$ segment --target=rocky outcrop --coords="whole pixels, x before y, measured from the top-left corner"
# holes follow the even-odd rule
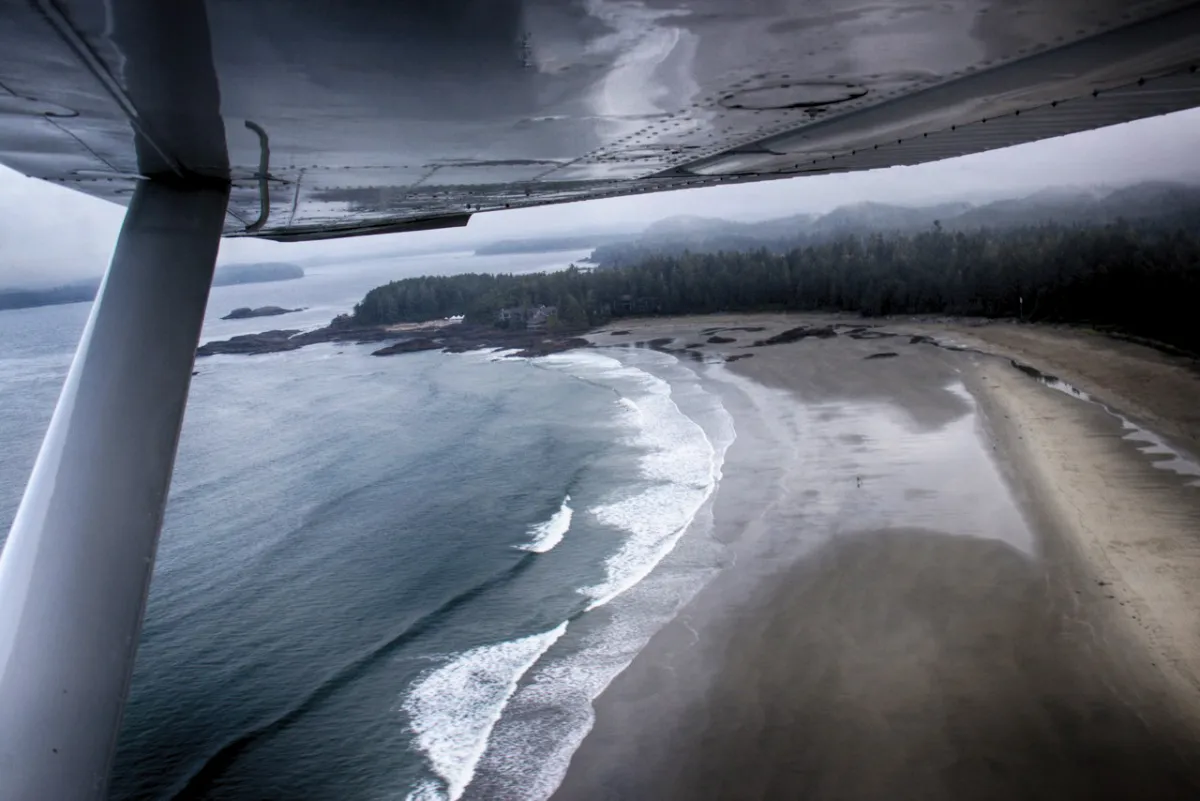
[[[224,320],[245,319],[270,316],[274,316],[302,311],[304,308],[289,309],[276,306],[264,306],[259,308],[242,307],[236,308],[220,319]]]
[[[302,346],[293,338],[301,332],[297,330],[273,330],[255,334],[241,335],[233,337],[227,340],[210,342],[203,345],[197,350],[197,357],[221,354],[252,355],[293,350]]]
[[[549,355],[579,348],[590,347],[589,341],[582,338],[573,337],[565,339],[552,339],[533,344],[511,355],[515,358],[531,358]]]
[[[825,339],[837,336],[837,331],[831,326],[800,326],[782,332],[776,335],[754,342],[754,346],[761,346],[783,344],[800,341],[809,337],[813,337]]]
[[[429,350],[438,350],[442,349],[443,345],[433,339],[425,338],[419,338],[402,341],[371,352],[375,356],[384,356],[424,351]]]
[[[548,333],[524,329],[510,330],[486,326],[459,323],[421,331],[394,331],[385,327],[351,328],[330,326],[305,332],[294,330],[278,330],[233,337],[227,340],[209,342],[198,349],[197,356],[224,354],[251,355],[292,350],[312,344],[331,342],[349,342],[357,344],[392,343],[373,351],[372,355],[387,356],[438,349],[453,353],[492,348],[516,351],[513,356],[532,357],[546,355],[591,345],[588,341],[567,332]]]

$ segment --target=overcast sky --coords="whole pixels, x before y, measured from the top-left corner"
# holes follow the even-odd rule
[[[466,229],[372,237],[317,243],[282,244],[244,239],[223,240],[220,263],[250,260],[320,260],[459,243],[466,249],[481,241],[601,227],[642,226],[667,216],[689,214],[751,220],[830,210],[840,205],[867,200],[915,205],[954,199],[980,200],[1024,195],[1047,187],[1121,185],[1144,180],[1200,180],[1200,108],[1188,111],[1020,146],[913,167],[689,190],[476,215]],[[122,220],[123,208],[0,168],[0,236],[4,245],[0,266],[0,286],[36,286],[99,275],[106,266]]]

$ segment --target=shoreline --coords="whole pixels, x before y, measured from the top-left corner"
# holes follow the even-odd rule
[[[296,329],[280,329],[233,336],[224,340],[212,340],[198,346],[196,358],[217,355],[259,355],[297,350],[310,345],[327,343],[374,344],[389,343],[371,353],[375,356],[387,356],[431,350],[454,353],[491,349],[511,350],[513,356],[526,358],[550,355],[588,346],[579,329],[568,329],[552,332],[534,329],[503,329],[490,326],[459,323],[451,324],[436,321],[426,325],[404,329],[393,326],[375,326],[360,328],[331,325],[307,331]]]
[[[732,560],[636,657],[595,702],[596,719],[553,798],[895,798],[898,785],[915,798],[1193,797],[1200,789],[1199,649],[1191,625],[1200,597],[1188,590],[1200,576],[1200,503],[1181,477],[1153,467],[1108,412],[1044,385],[994,357],[1016,359],[1082,384],[1119,410],[1138,383],[1099,393],[1103,364],[1063,364],[1041,355],[1065,350],[1055,330],[1028,331],[1020,352],[965,326],[861,322],[858,328],[905,337],[824,338],[753,349],[757,358],[729,365],[733,384],[754,382],[759,402],[730,406],[739,433],[715,500],[717,537],[731,546]],[[938,515],[914,513],[937,499],[916,485],[871,505],[845,472],[862,470],[870,491],[915,470],[911,458],[967,418],[982,453],[948,479]],[[852,452],[882,441],[878,432],[830,446],[807,486],[779,453],[804,448],[816,431],[832,430],[874,404],[897,410],[914,433],[911,452],[889,467],[885,453],[905,446],[903,436],[861,459]],[[621,324],[631,339],[695,342],[700,328],[765,327],[767,337],[806,323],[850,329],[846,321],[805,315],[730,315]],[[985,462],[1000,476],[1018,520],[979,507],[991,490],[956,506],[957,482],[986,473]],[[956,413],[929,391],[951,373],[969,393]],[[1183,366],[1154,359],[1159,384],[1191,382]],[[1170,414],[1170,399],[1148,398],[1133,413],[1141,420]],[[736,353],[745,341],[695,347],[712,361]],[[918,338],[947,338],[992,355],[931,348]],[[812,508],[828,506],[822,543],[804,534],[822,526]],[[819,348],[845,351],[823,363]],[[1105,344],[1092,344],[1091,359],[1105,356]],[[783,445],[772,457],[768,442],[783,436]],[[602,330],[590,336],[608,345],[613,338]],[[1017,535],[1023,526],[1031,537],[1026,549]],[[1127,541],[1129,528],[1147,535]],[[1187,418],[1172,433],[1187,433]]]
[[[701,505],[713,514],[711,533],[689,528],[647,575],[617,592],[632,606],[701,551],[722,562],[684,606],[645,629],[646,639],[620,652],[602,684],[574,687],[559,717],[595,712],[581,742],[525,746],[526,763],[571,755],[560,784],[541,766],[523,790],[507,751],[485,754],[464,798],[496,797],[613,798],[892,798],[897,784],[924,798],[1195,797],[1200,786],[1200,633],[1190,624],[1200,603],[1199,505],[1186,477],[1154,467],[1155,450],[1128,440],[1120,414],[1189,447],[1196,435],[1184,397],[1198,379],[1185,363],[1131,343],[1048,327],[783,314],[629,320],[565,345],[599,355],[641,349],[668,355],[719,397],[735,421],[736,434],[715,493]],[[555,717],[521,693],[546,693],[541,668],[529,669],[496,731],[500,740]],[[619,622],[612,607],[572,625],[575,645]],[[1098,397],[1084,401],[1039,379],[1058,375]],[[392,352],[444,348],[442,343],[412,338]]]
[[[517,689],[507,701],[463,798],[547,798],[558,784],[577,745],[591,726],[592,704],[610,682],[623,671],[651,637],[720,568],[721,552],[709,538],[714,490],[722,481],[722,465],[734,434],[727,424],[725,409],[703,388],[695,372],[672,357],[648,351],[621,358],[595,350],[542,360],[542,369],[561,370],[579,379],[615,391],[614,403],[621,407],[622,427],[643,452],[634,470],[641,474],[625,490],[616,491],[599,503],[578,511],[614,531],[616,548],[604,557],[602,575],[575,588],[581,602],[560,644],[521,677]]]
[[[1017,483],[1032,514],[1057,535],[1044,540],[1048,556],[1076,574],[1075,582],[1107,626],[1138,644],[1136,661],[1155,669],[1144,672],[1145,684],[1164,699],[1164,708],[1178,707],[1179,717],[1190,722],[1192,739],[1200,745],[1200,630],[1194,623],[1200,600],[1195,579],[1200,573],[1200,490],[1187,476],[1161,470],[1124,437],[1126,430],[1102,402],[1078,400],[1029,382],[1013,371],[988,369],[977,376],[980,393],[999,447],[1010,465],[1020,465],[1027,473]]]

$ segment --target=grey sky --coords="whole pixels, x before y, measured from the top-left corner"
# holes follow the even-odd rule
[[[763,219],[804,212],[823,212],[845,204],[867,200],[914,205],[953,199],[983,199],[1021,195],[1052,186],[1120,185],[1143,180],[1200,180],[1200,108],[1179,113],[1020,146],[913,167],[699,189],[477,215],[466,229],[287,245],[246,239],[223,240],[220,258],[221,263],[250,260],[323,260],[462,243],[465,250],[481,241],[585,229],[591,227],[640,226],[674,214],[696,214],[743,220]],[[106,265],[125,210],[120,207],[24,176],[0,166],[0,232],[5,250],[0,265],[0,286],[39,286],[100,274]]]

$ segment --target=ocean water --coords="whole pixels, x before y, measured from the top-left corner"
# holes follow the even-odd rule
[[[702,365],[684,365],[662,354],[636,349],[580,351],[534,360],[514,360],[483,352],[371,358],[369,346],[322,345],[283,355],[202,358],[197,366],[110,795],[112,799],[371,799],[546,798],[592,722],[591,701],[720,564],[723,550],[709,535],[713,494],[734,429]],[[88,309],[83,304],[0,313],[0,522],[7,531]],[[378,261],[322,269],[296,282],[217,288],[210,301],[205,339],[277,327],[309,328],[346,309],[372,286],[415,271],[528,270],[564,266],[579,253],[510,257],[425,256],[418,266]],[[305,313],[264,320],[219,321],[230,308],[269,304],[310,307]]]

